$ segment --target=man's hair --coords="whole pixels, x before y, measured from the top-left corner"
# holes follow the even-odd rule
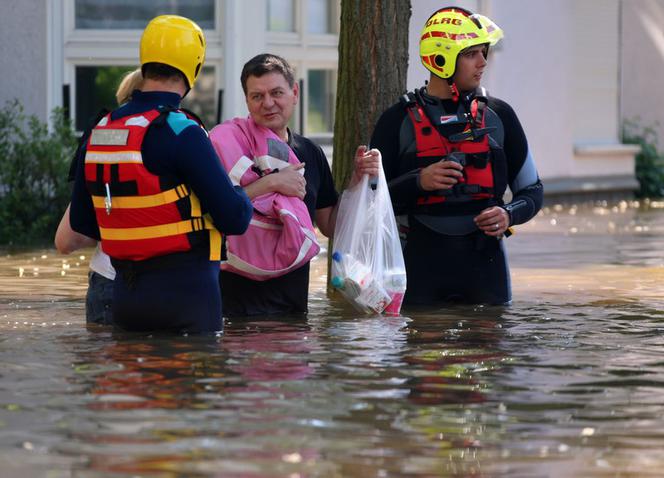
[[[181,79],[188,88],[190,88],[189,82],[183,73],[179,70],[171,66],[161,63],[152,62],[143,64],[141,68],[144,79],[159,80],[163,81],[177,78]]]
[[[293,67],[283,58],[273,54],[263,53],[254,57],[244,65],[241,75],[241,83],[245,96],[247,93],[247,79],[251,76],[260,77],[266,74],[275,72],[280,74],[284,77],[291,88],[295,85],[295,77]]]

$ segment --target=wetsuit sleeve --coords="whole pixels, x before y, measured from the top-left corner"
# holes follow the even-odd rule
[[[241,234],[246,231],[252,214],[252,206],[248,197],[240,186],[233,186],[204,130],[197,125],[192,125],[180,132],[176,145],[175,166],[178,175],[188,184],[199,199],[204,210],[210,214],[217,229],[226,234]]]
[[[382,163],[394,209],[396,214],[402,213],[414,202],[420,193],[419,182],[419,169],[402,172],[400,165],[401,156],[403,152],[401,146],[402,127],[408,127],[409,123],[403,124],[407,114],[404,107],[396,103],[382,114],[376,124],[371,139],[370,146],[379,150],[382,156]]]
[[[524,131],[514,110],[504,101],[493,98],[490,105],[499,116],[503,124],[505,133],[504,144],[504,151],[507,159],[508,183],[513,195],[511,202],[505,205],[505,209],[509,212],[511,225],[518,225],[526,222],[536,215],[542,206],[543,198],[543,188],[536,169],[534,161],[530,152]]]
[[[82,146],[79,151],[80,154],[76,166],[74,183],[71,200],[70,215],[70,223],[73,230],[89,237],[100,240],[100,235],[92,199],[86,187],[84,169],[85,146]]]

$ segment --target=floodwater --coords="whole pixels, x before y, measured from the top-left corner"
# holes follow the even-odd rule
[[[362,317],[340,301],[326,298],[324,288],[324,257],[314,261],[310,315],[307,320],[280,319],[228,322],[223,337],[167,337],[119,334],[105,328],[85,328],[83,303],[88,252],[64,258],[49,249],[0,257],[0,476],[93,477],[106,476],[283,478],[312,477],[664,477],[664,203],[550,207],[506,241],[512,266],[514,305],[510,307],[455,307],[436,310],[403,311],[403,317]]]

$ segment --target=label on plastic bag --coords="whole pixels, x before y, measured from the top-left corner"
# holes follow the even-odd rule
[[[390,302],[391,298],[387,291],[375,280],[371,280],[362,290],[360,294],[356,299],[359,304],[377,313],[381,313]]]

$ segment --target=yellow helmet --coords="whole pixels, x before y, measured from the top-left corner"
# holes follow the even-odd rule
[[[427,21],[421,33],[420,44],[420,55],[423,65],[434,74],[440,78],[447,79],[454,76],[458,54],[466,48],[484,44],[495,45],[503,36],[503,32],[495,23],[485,16],[473,13],[458,7],[446,7],[435,12]]]
[[[154,62],[168,65],[182,72],[188,81],[188,87],[192,88],[204,62],[205,57],[206,43],[202,29],[192,20],[176,15],[161,15],[150,21],[143,32],[140,44],[140,61],[141,65]]]

